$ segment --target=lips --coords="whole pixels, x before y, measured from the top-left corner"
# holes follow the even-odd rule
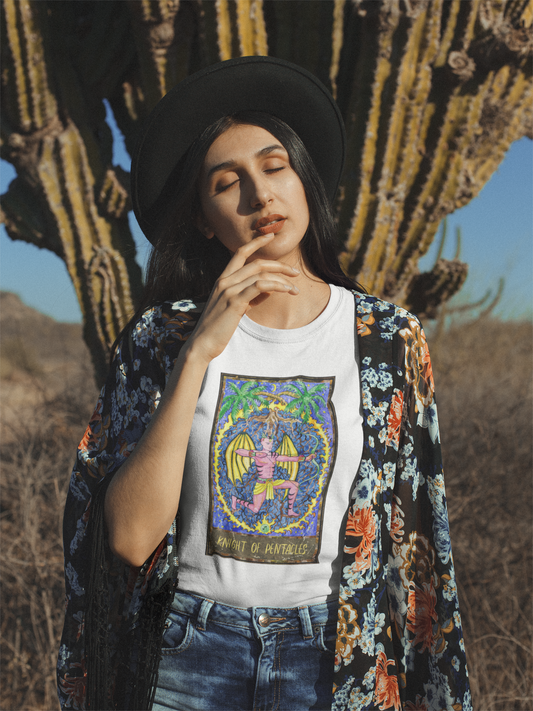
[[[252,225],[252,229],[262,234],[277,233],[282,229],[287,218],[278,214],[271,214],[259,219]]]

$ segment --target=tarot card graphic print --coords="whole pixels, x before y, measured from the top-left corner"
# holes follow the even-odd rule
[[[332,399],[335,377],[311,378],[300,376],[285,379],[255,378],[222,373],[210,444],[210,505],[206,553],[252,562],[290,564],[318,562],[326,493],[335,462],[337,442],[337,425]]]

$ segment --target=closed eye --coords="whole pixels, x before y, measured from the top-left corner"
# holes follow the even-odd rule
[[[228,189],[232,186],[239,182],[240,179],[236,179],[230,183],[225,185],[220,186],[216,186],[215,191],[216,194],[222,193]]]
[[[218,194],[222,193],[227,190],[240,181],[240,178],[239,178],[227,184],[215,187],[215,193]],[[274,174],[283,170],[287,167],[285,166],[280,166],[276,167],[263,169],[266,174]]]

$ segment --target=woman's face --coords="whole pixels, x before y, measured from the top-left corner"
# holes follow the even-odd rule
[[[202,214],[198,220],[199,229],[209,238],[215,236],[233,253],[241,246],[264,233],[275,232],[275,237],[268,245],[255,253],[253,259],[258,257],[281,260],[292,265],[300,260],[300,243],[309,225],[309,212],[304,189],[298,176],[291,167],[287,151],[273,135],[261,127],[245,124],[231,127],[214,141],[207,154],[201,171],[199,187]]]

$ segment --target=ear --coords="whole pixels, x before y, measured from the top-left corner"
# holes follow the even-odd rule
[[[214,231],[210,228],[201,212],[196,218],[196,226],[203,235],[208,239],[212,239],[215,235]]]

